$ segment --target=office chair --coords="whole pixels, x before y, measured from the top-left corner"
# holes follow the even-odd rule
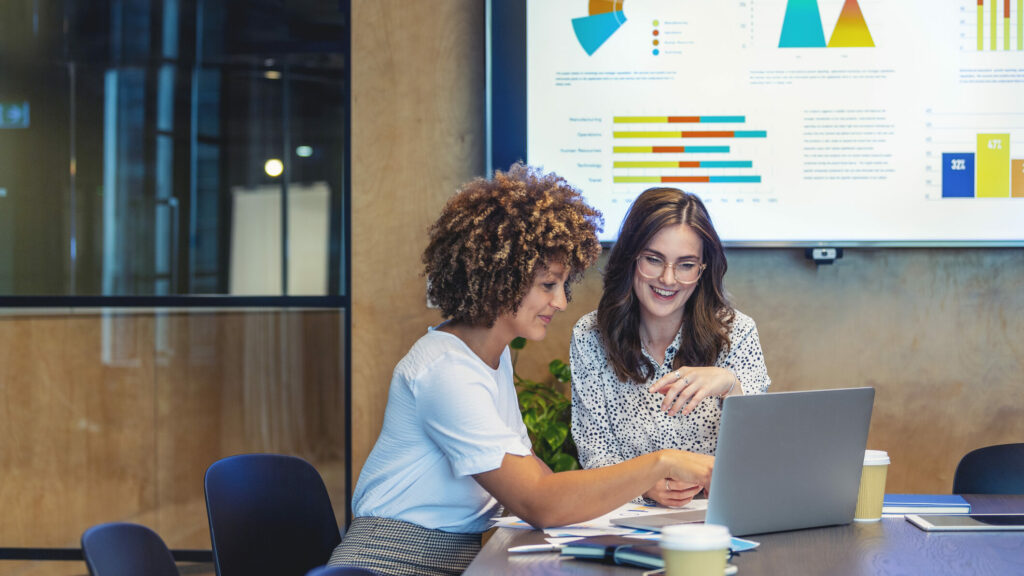
[[[218,576],[238,576],[256,574],[273,574],[277,576],[303,576],[312,569],[325,564],[340,541],[340,533],[328,493],[319,474],[313,466],[301,458],[270,454],[247,454],[229,457],[216,462],[208,468],[205,477],[205,493],[215,567]]]
[[[983,447],[967,453],[960,461],[955,472],[952,492],[956,494],[1024,494],[1024,442]]]
[[[82,550],[89,574],[93,576],[137,576],[143,574],[150,576],[180,576],[172,555],[159,535],[147,527],[130,523],[107,523],[92,527],[84,532],[81,539]]]
[[[321,566],[307,573],[306,576],[379,576],[374,572],[364,568],[358,567]]]

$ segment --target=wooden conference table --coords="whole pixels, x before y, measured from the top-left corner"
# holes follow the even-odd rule
[[[900,517],[890,517],[875,523],[855,523],[847,525],[747,536],[761,543],[760,548],[737,555],[730,561],[739,568],[738,576],[783,575],[979,575],[1024,574],[1024,532],[956,533],[926,533]],[[544,543],[544,535],[542,531],[499,528],[466,571],[467,576],[491,574],[522,575],[582,575],[615,574],[638,576],[645,570],[578,560],[562,559],[555,553],[508,555],[509,546]],[[972,513],[1024,513],[1024,496],[964,495],[972,506]]]

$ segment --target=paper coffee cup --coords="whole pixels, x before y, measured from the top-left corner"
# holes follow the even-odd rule
[[[890,460],[887,452],[876,450],[866,450],[859,488],[857,503],[854,515],[854,521],[861,522],[875,522],[880,520],[882,512],[887,470]]]
[[[664,527],[661,533],[660,542],[661,553],[665,563],[665,576],[723,576],[731,541],[731,536],[727,527],[719,525],[705,524],[678,524]]]

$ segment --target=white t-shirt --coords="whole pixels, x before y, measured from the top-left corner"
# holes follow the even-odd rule
[[[497,370],[490,368],[458,336],[432,328],[418,340],[394,369],[381,433],[360,474],[353,497],[353,512],[356,517],[371,516],[401,520],[429,528],[458,533],[479,533],[489,528],[489,520],[499,509],[499,503],[476,482],[472,475],[499,468],[506,453],[523,456],[531,454],[531,444],[518,407],[509,350],[504,350]]]

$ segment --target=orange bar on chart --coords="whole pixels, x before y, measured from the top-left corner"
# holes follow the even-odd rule
[[[1010,49],[1010,0],[1004,0],[1003,22],[1004,40],[1004,50],[1009,51]]]
[[[711,181],[709,176],[663,176],[660,180],[664,183],[706,183]]]
[[[1013,159],[1011,167],[1011,196],[1015,198],[1024,198],[1024,159]]]

